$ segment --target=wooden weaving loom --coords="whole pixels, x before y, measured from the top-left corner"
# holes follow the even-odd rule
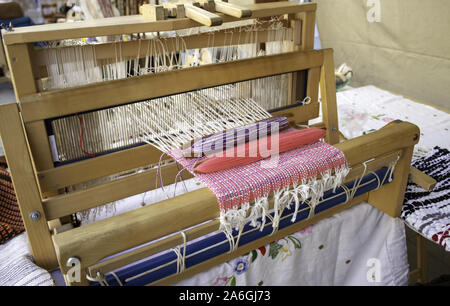
[[[157,164],[162,152],[149,145],[131,146],[59,164],[54,162],[48,129],[52,120],[77,116],[141,101],[230,84],[274,76],[287,75],[287,104],[271,112],[273,116],[287,116],[292,125],[305,124],[318,116],[321,104],[324,122],[314,126],[326,129],[326,141],[344,152],[351,170],[345,181],[352,182],[364,173],[386,167],[398,159],[392,181],[378,189],[356,197],[347,203],[333,207],[311,218],[291,225],[275,233],[239,247],[235,252],[224,254],[186,269],[183,273],[165,277],[153,284],[171,284],[241,255],[359,203],[365,201],[393,217],[398,217],[402,206],[414,145],[418,142],[420,133],[415,125],[405,122],[395,122],[376,132],[340,143],[337,114],[333,54],[332,50],[313,50],[316,3],[301,4],[290,2],[276,2],[235,7],[234,12],[244,10],[252,14],[242,18],[216,12],[225,25],[231,22],[256,19],[263,21],[275,16],[292,34],[290,41],[292,51],[135,76],[66,88],[46,90],[42,80],[48,76],[39,57],[42,49],[36,48],[35,43],[96,36],[110,36],[135,33],[173,31],[197,28],[202,24],[188,18],[171,18],[153,22],[140,15],[112,18],[68,24],[57,24],[18,29],[2,34],[18,103],[0,106],[0,133],[35,262],[44,269],[53,269],[59,265],[68,285],[89,285],[86,275],[102,274],[182,244],[184,239],[179,235],[167,236],[184,230],[188,241],[218,230],[219,226],[217,200],[209,189],[204,188],[123,214],[76,228],[69,225],[72,214],[161,187],[152,186],[157,170],[147,166]],[[237,32],[237,28],[231,27],[225,30],[217,30],[213,44],[208,33],[188,34],[183,37],[187,49],[224,46],[226,33]],[[97,62],[117,60],[117,53],[109,42],[95,45]],[[139,56],[139,47],[144,41],[134,39],[120,43],[124,56],[133,59]],[[177,165],[170,163],[162,167],[162,184],[172,184],[178,172]],[[114,179],[70,192],[68,187],[119,174]],[[263,50],[269,42],[269,28],[259,28],[256,42]],[[68,275],[75,261],[81,265],[81,280],[76,281]],[[238,35],[228,36],[232,45],[239,45]],[[137,248],[114,258],[104,259],[133,248]],[[164,237],[166,238],[140,248],[136,247]],[[301,104],[305,97],[311,97],[311,104]],[[184,173],[183,179],[192,178],[190,174]],[[322,94],[319,103],[319,86]],[[124,172],[132,175],[120,176]]]

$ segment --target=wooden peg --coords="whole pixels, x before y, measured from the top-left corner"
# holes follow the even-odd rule
[[[200,4],[199,2],[195,2],[186,0],[181,0],[180,3],[184,3],[185,8],[186,16],[187,17],[197,22],[206,26],[217,26],[222,25],[223,21],[221,17],[215,14],[205,10],[198,7]]]
[[[183,4],[187,5],[191,5],[196,7],[201,8],[201,6],[200,2],[192,0],[180,0],[177,2]]]
[[[215,4],[214,0],[198,0],[202,8],[210,12],[214,12],[215,10]]]
[[[169,16],[171,17],[182,18],[186,18],[185,9],[185,8],[183,4],[175,3],[171,3],[165,2],[161,4],[165,7],[163,8],[167,9],[169,12]]]
[[[141,15],[142,15],[146,18],[150,19],[152,21],[166,20],[166,12],[163,5],[159,5],[145,4],[141,6],[139,10]]]
[[[226,15],[232,16],[238,18],[246,18],[251,17],[253,12],[250,9],[226,2],[224,1],[216,0],[215,3],[215,10]]]
[[[412,182],[418,185],[424,189],[425,190],[429,191],[433,190],[437,183],[437,181],[431,177],[416,168],[412,166],[411,165],[410,174],[410,178]]]

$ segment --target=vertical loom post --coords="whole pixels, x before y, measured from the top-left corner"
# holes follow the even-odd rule
[[[305,87],[306,71],[297,71],[299,72],[294,72],[289,75],[289,94],[290,104],[295,104],[299,101],[303,100],[306,94]],[[297,15],[294,14],[289,16],[290,22],[291,27],[293,32],[293,51],[307,50],[302,47],[302,22]]]
[[[315,18],[316,20],[315,11],[311,11],[313,12],[306,12],[300,13],[298,18],[301,20],[302,27],[301,28],[302,46],[302,50],[309,50],[314,49],[315,24]]]
[[[417,251],[416,250],[417,256],[417,269],[419,272],[417,281],[421,283],[425,283],[428,281],[427,276],[427,250],[426,245],[427,239],[425,238],[421,235],[417,233],[416,236],[416,243],[417,243],[416,247]]]
[[[301,44],[301,50],[309,50],[314,49],[315,23],[315,12],[307,12],[299,14],[298,20],[294,20],[294,32],[296,28],[300,28],[298,35],[300,36]],[[318,98],[320,77],[320,68],[312,68],[308,70],[307,79],[307,88],[306,95],[312,99],[312,102],[318,102]]]
[[[47,222],[43,208],[34,168],[33,161],[30,156],[27,140],[18,109],[16,103],[0,106],[0,133],[8,165],[10,169],[13,183],[16,193],[31,249],[36,264],[45,269],[51,269],[57,266],[56,256]]]
[[[19,103],[24,96],[37,93],[38,91],[34,77],[33,67],[31,62],[32,44],[18,44],[8,45],[5,43],[4,47],[6,52],[7,58],[11,73],[16,98]],[[42,120],[26,123],[25,122],[24,127],[27,137],[27,145],[34,154],[28,153],[35,171],[40,171],[54,168],[52,155],[49,141],[45,126],[45,122]],[[36,252],[34,255],[36,261],[40,261],[40,252]],[[46,252],[54,255],[53,246]],[[44,194],[44,196],[56,195],[57,192],[49,194]],[[58,219],[56,226],[61,226],[60,222]],[[52,261],[56,267],[56,257]],[[14,131],[15,128],[12,126],[8,128]],[[44,256],[43,262],[48,262]],[[40,193],[40,187],[37,183],[38,190]],[[21,131],[23,133],[22,125],[20,125]],[[24,219],[28,216],[23,216]],[[29,239],[30,243],[32,239]]]
[[[335,72],[333,54],[333,49],[325,49],[324,52],[324,62],[321,68],[320,77],[320,87],[322,104],[323,122],[325,126],[327,131],[326,140],[328,143],[333,145],[339,143],[338,117],[337,108],[336,93]]]
[[[31,61],[32,46],[28,44],[22,44],[6,45],[5,43],[5,48],[13,82],[13,85],[17,101],[20,102],[22,98],[27,95],[38,93]],[[53,161],[50,146],[45,127],[45,123],[42,119],[41,121],[26,123],[25,127],[29,138],[29,142],[32,152],[34,152],[33,158],[37,169],[39,171],[53,168]]]
[[[407,185],[411,167],[411,162],[415,144],[419,143],[420,135],[420,131],[416,126],[416,130],[415,134],[411,140],[414,145],[407,147],[403,148],[401,155],[395,167],[395,170],[393,175],[394,181],[377,190],[373,191],[369,193],[369,203],[393,218],[396,218],[400,216],[404,200],[404,197]],[[393,121],[381,129],[401,123],[401,121]]]
[[[320,68],[314,68],[307,71],[301,71],[291,74],[290,79],[289,95],[292,104],[294,104],[298,101],[302,101],[304,97],[310,97],[312,103],[318,103],[318,86],[320,78]],[[315,17],[315,11],[296,14],[289,15],[289,20],[293,33],[293,37],[294,51],[298,51],[302,50],[305,51],[314,49]],[[308,121],[301,124],[307,125]]]
[[[10,68],[11,76],[12,80],[18,80],[18,82],[14,81],[13,86],[15,93],[17,99],[25,95],[36,93],[37,89],[35,81],[33,75],[32,67],[30,57],[30,46],[27,44],[5,45],[4,46],[5,48],[8,64]]]
[[[403,149],[402,154],[395,168],[394,175],[393,173],[394,180],[390,183],[377,190],[373,191],[369,193],[369,203],[393,218],[396,218],[400,216],[409,175],[412,156],[414,147],[412,146]]]

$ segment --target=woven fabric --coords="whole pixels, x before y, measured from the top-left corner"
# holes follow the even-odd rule
[[[245,144],[237,146],[220,153],[213,155],[204,161],[199,165],[195,167],[195,172],[200,173],[209,173],[228,169],[256,162],[262,160],[270,154],[268,147],[272,150],[275,149],[280,153],[292,150],[296,148],[316,142],[325,136],[326,132],[324,130],[315,128],[304,130],[294,130],[274,135],[271,135],[265,138],[254,140]],[[278,142],[277,148],[272,146],[272,142]]]
[[[31,251],[29,247],[28,240],[26,233],[22,233],[4,244],[0,245],[0,287],[5,286],[51,286],[55,284],[49,272],[35,265],[31,256]]]
[[[204,155],[207,156],[214,154],[215,152],[234,147],[261,138],[263,138],[272,134],[276,134],[283,130],[287,129],[289,126],[289,120],[285,117],[271,117],[271,118],[253,123],[248,125],[224,131],[204,138],[194,143],[191,148],[192,152],[191,157],[199,157]]]
[[[0,169],[0,245],[19,234],[25,230],[20,211],[18,205],[14,189],[9,173],[4,169]]]
[[[241,205],[250,203],[256,199],[266,197],[273,193],[284,189],[289,188],[298,183],[303,183],[310,179],[314,179],[323,174],[347,165],[345,157],[342,151],[324,142],[320,141],[313,144],[304,146],[278,155],[278,159],[271,165],[268,158],[262,161],[218,172],[194,175],[210,189],[217,197],[221,212],[239,208]],[[192,158],[188,159],[184,158],[182,150],[174,150],[168,153],[186,169],[192,173],[195,163],[205,158]]]
[[[405,220],[409,226],[427,238],[442,246],[450,253],[450,150],[437,147],[427,156],[414,161],[412,165],[435,179],[437,183],[434,189],[430,191],[425,190],[410,181],[405,194],[405,199],[402,211],[401,218]]]

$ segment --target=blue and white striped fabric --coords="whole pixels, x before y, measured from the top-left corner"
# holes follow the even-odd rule
[[[0,245],[0,286],[53,286],[54,282],[50,274],[50,273],[34,264],[30,255],[31,253],[29,249],[26,233],[22,233],[22,234],[2,245]]]

